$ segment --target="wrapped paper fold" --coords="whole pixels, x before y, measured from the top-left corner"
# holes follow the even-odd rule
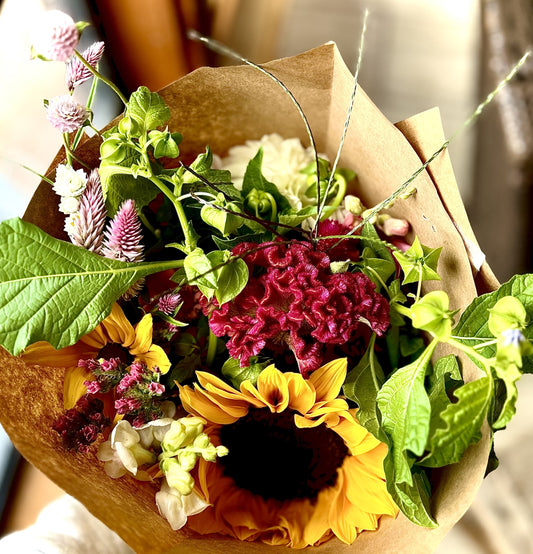
[[[199,537],[186,530],[173,532],[165,519],[158,514],[154,499],[156,490],[153,485],[127,478],[111,480],[95,456],[65,452],[50,426],[62,411],[63,369],[27,365],[1,350],[0,395],[0,421],[22,454],[68,493],[80,500],[93,514],[114,530],[139,554],[173,551],[196,553],[216,552],[225,547],[234,552],[287,552],[286,548],[272,547],[215,536]],[[199,154],[208,143],[217,154],[223,154],[233,145],[274,132],[287,137],[299,137],[304,144],[308,143],[304,125],[293,104],[277,84],[250,66],[202,68],[160,91],[172,113],[169,129],[183,134],[182,155]],[[417,194],[397,202],[390,213],[408,220],[424,245],[443,248],[439,269],[443,280],[437,284],[449,294],[452,309],[464,307],[478,294],[494,289],[498,283],[485,263],[478,272],[469,259],[476,245],[455,181],[447,153],[442,153],[414,182]],[[358,172],[358,194],[367,206],[373,206],[387,197],[414,173],[440,146],[444,139],[438,110],[431,110],[395,125],[391,124],[359,87],[340,165]],[[359,554],[390,552],[431,552],[470,505],[484,475],[490,446],[490,437],[486,432],[481,441],[467,451],[461,462],[441,472],[435,485],[433,508],[439,527],[431,530],[416,526],[400,515],[396,520],[383,519],[377,532],[363,532],[350,547],[335,540],[310,550],[319,553],[355,552]],[[309,120],[320,152],[326,152],[333,160],[339,143],[354,80],[334,44],[330,43],[295,57],[272,62],[266,65],[296,96]],[[49,185],[41,183],[24,217],[54,236],[63,237],[62,220],[57,211],[57,198]],[[98,140],[90,139],[79,149],[78,156],[93,166],[98,166],[99,148]],[[476,368],[464,362],[465,380],[477,378]],[[62,157],[59,153],[51,168],[51,173]]]

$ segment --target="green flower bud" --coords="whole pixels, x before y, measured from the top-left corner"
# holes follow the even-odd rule
[[[160,465],[161,469],[165,475],[169,486],[174,488],[183,495],[189,495],[192,491],[194,487],[194,480],[190,473],[182,468],[179,463],[175,458],[170,458],[162,461]]]
[[[494,306],[489,311],[488,326],[491,333],[497,337],[504,331],[511,329],[518,329],[522,330],[526,327],[528,320],[527,314],[524,306],[517,298],[510,296],[505,296],[498,300]]]
[[[247,195],[245,199],[245,208],[249,211],[253,213],[258,217],[272,221],[276,221],[277,215],[277,205],[274,197],[270,193],[253,188]]]
[[[423,297],[411,307],[411,316],[414,327],[429,332],[438,339],[445,342],[450,338],[452,329],[453,319],[454,312],[449,311],[449,299],[447,294],[443,291],[434,291],[427,294]]]
[[[179,149],[176,142],[168,131],[163,132],[158,130],[154,130],[149,133],[149,139],[153,148],[154,153],[154,157],[158,159],[163,157],[176,158],[179,154]]]
[[[196,453],[191,451],[184,450],[179,452],[177,457],[180,465],[183,470],[188,472],[195,468],[197,457],[198,457]]]
[[[112,136],[103,142],[100,147],[100,151],[101,159],[107,162],[117,164],[123,161],[129,155],[129,149],[122,139],[116,136]]]
[[[132,137],[136,137],[140,136],[140,128],[138,122],[134,119],[126,115],[120,120],[118,127],[119,132],[127,136]]]
[[[214,205],[207,204],[202,207],[201,212],[201,217],[203,221],[220,231],[225,236],[227,236],[235,231],[244,224],[243,218],[239,217],[237,214],[242,212],[241,208],[234,202],[230,202],[226,204],[223,195],[219,195],[223,198],[218,198]],[[229,213],[222,209],[215,207],[217,206],[224,207],[234,213]]]
[[[216,447],[216,453],[218,457],[222,457],[228,455],[229,453],[229,452],[228,448],[222,445]]]
[[[210,445],[210,441],[208,436],[204,433],[202,433],[195,439],[193,445],[196,449],[197,448],[203,449],[206,448]]]
[[[216,461],[217,454],[217,450],[215,446],[213,444],[209,444],[207,448],[203,449],[201,454],[203,459],[207,461],[213,462]]]

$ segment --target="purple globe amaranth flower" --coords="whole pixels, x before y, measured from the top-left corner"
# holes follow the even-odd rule
[[[98,254],[101,248],[104,236],[104,230],[107,212],[105,206],[101,184],[97,168],[93,169],[90,175],[82,195],[79,200],[78,212],[70,216],[65,223],[65,228],[73,244],[80,246]]]
[[[92,75],[91,71],[77,58],[73,57],[67,62],[66,69],[66,83],[69,91],[73,91],[78,86],[90,79]],[[101,59],[104,51],[105,42],[95,42],[80,55],[93,67],[95,67]]]
[[[47,108],[47,118],[54,127],[63,133],[76,131],[87,121],[90,115],[90,111],[84,106],[80,104],[69,95],[62,95],[52,98],[49,102]]]
[[[106,257],[126,262],[138,262],[144,259],[143,251],[141,225],[136,209],[135,202],[130,199],[124,201],[106,230],[104,242],[101,250],[101,254]]]
[[[36,28],[36,35],[32,47],[33,53],[32,57],[40,56],[48,60],[57,61],[67,61],[72,55],[79,41],[79,31],[73,19],[67,14],[59,10],[50,10],[45,12],[39,19],[38,25]]]

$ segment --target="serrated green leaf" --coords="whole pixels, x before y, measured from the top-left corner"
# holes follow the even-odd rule
[[[480,439],[481,435],[480,431],[493,395],[492,380],[488,377],[483,377],[477,380],[467,383],[454,391],[457,402],[449,404],[440,416],[441,423],[430,436],[427,447],[429,453],[418,463],[428,467],[442,467],[459,461],[467,448]]]
[[[152,130],[164,125],[170,118],[170,111],[159,94],[150,91],[147,87],[141,86],[131,96],[128,103],[125,114],[135,119],[144,132]]]
[[[349,371],[343,386],[343,390],[346,397],[358,404],[357,418],[360,424],[373,434],[376,438],[380,438],[380,426],[376,401],[379,390],[385,379],[383,371],[374,352],[375,335],[373,335],[366,352],[359,362],[356,367]]]
[[[429,366],[431,357],[437,343],[433,341],[416,361],[397,370],[385,383],[377,395],[378,407],[382,415],[382,428],[391,440],[391,447],[396,483],[406,483],[411,486],[413,485],[411,472],[412,458],[409,453],[419,456],[423,454],[428,439],[431,411],[429,399],[424,386],[425,375]]]
[[[12,355],[17,355],[29,345],[40,340],[45,340],[57,349],[74,344],[80,337],[94,329],[110,312],[113,303],[136,281],[153,273],[178,266],[178,262],[125,263],[99,256],[84,249],[51,237],[34,225],[18,219],[12,219],[0,223],[0,296],[2,300],[0,308],[0,342]]]
[[[404,515],[412,522],[423,527],[434,528],[439,527],[432,515],[430,509],[430,486],[426,475],[420,470],[414,472],[412,485],[405,483],[399,483],[395,482],[394,466],[389,455],[384,460],[384,465],[386,476],[387,488],[393,499]]]

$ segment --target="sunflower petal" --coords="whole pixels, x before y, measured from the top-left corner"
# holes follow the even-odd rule
[[[116,302],[112,308],[110,315],[99,325],[106,334],[108,339],[105,343],[110,342],[120,344],[127,348],[135,341],[135,332],[132,325],[126,317],[121,307]]]
[[[217,403],[211,396],[198,387],[194,390],[187,386],[183,387],[179,384],[180,398],[184,408],[190,413],[203,417],[209,421],[219,424],[228,424],[233,423],[238,419],[246,414],[248,410],[247,406],[241,406],[242,415],[230,415],[226,406],[221,407],[221,403]]]
[[[314,389],[300,374],[294,373],[287,373],[285,375],[287,382],[289,398],[289,408],[304,414],[308,413],[314,405],[316,401],[316,394]]]
[[[347,368],[347,358],[342,358],[331,361],[312,373],[308,380],[313,384],[316,391],[316,397],[317,401],[328,401],[338,397],[342,386],[346,378]]]
[[[254,398],[258,400],[272,412],[277,413],[284,411],[287,407],[289,403],[289,392],[287,380],[284,374],[271,365],[264,369],[260,374],[257,381],[257,388],[253,386],[250,381],[244,381],[240,388],[242,393],[248,397]]]
[[[134,330],[135,334],[133,342],[128,345],[125,342],[121,343],[125,346],[128,346],[130,353],[135,356],[140,353],[148,352],[152,344],[153,322],[151,314],[146,314],[136,326]]]
[[[138,361],[145,363],[148,368],[152,369],[157,366],[162,374],[168,373],[171,365],[167,355],[163,349],[159,345],[152,344],[148,350],[142,353],[135,356]]]
[[[80,398],[88,392],[84,383],[84,382],[91,379],[93,377],[91,372],[84,368],[80,367],[74,367],[67,370],[64,381],[63,399],[64,407],[67,410],[74,407]]]

